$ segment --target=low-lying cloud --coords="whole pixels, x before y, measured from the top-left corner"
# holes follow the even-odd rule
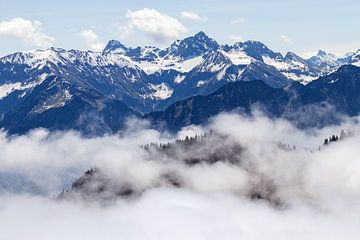
[[[318,129],[301,130],[282,119],[271,120],[258,113],[251,117],[234,114],[222,114],[214,118],[207,127],[193,126],[185,128],[174,136],[151,129],[144,123],[129,124],[129,130],[118,135],[90,138],[84,138],[75,132],[51,133],[44,130],[36,130],[24,136],[7,137],[5,132],[0,135],[0,223],[3,229],[0,234],[0,239],[22,239],[30,236],[37,239],[76,239],[80,236],[87,239],[97,239],[105,236],[109,239],[147,239],[151,238],[162,239],[174,238],[179,239],[239,239],[290,239],[357,239],[360,233],[358,226],[360,210],[360,172],[359,125],[354,121],[346,121],[341,125]],[[91,166],[99,168],[117,184],[127,183],[140,194],[133,198],[117,198],[106,207],[90,202],[70,199],[61,201],[52,199]],[[175,148],[170,154],[156,149],[148,150],[141,145],[151,143],[165,143],[189,136],[202,135],[211,131],[215,133],[206,137],[195,147]],[[323,147],[324,139],[333,134],[339,134],[343,130],[349,136]],[[162,176],[176,176],[176,185],[166,184]],[[217,160],[186,163],[187,159],[206,159],[210,157]],[[17,226],[23,226],[20,232]]]

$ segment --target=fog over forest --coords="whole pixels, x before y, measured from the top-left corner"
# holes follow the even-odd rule
[[[153,130],[147,122],[130,118],[127,123],[127,130],[115,135],[92,138],[86,138],[75,132],[61,132],[53,133],[40,129],[21,136],[9,136],[3,131],[0,136],[0,196],[0,239],[179,239],[230,239],[344,239],[356,239],[359,234],[360,212],[360,151],[358,147],[360,126],[357,118],[345,119],[342,124],[321,129],[299,129],[283,119],[270,119],[258,112],[248,118],[237,114],[222,114],[214,117],[207,126],[189,126],[174,134]],[[133,195],[125,197],[112,197],[103,199],[95,194],[79,197],[75,194],[69,194],[64,198],[59,197],[64,190],[71,192],[72,183],[91,168],[100,170],[108,180],[108,184],[115,187],[130,186]],[[195,137],[201,140],[193,147],[175,146],[169,154],[159,147],[147,148],[147,144],[155,143],[164,146],[177,140]],[[324,145],[324,140],[334,135],[340,136],[337,141]],[[222,160],[208,161],[215,156],[221,156]],[[201,159],[190,163],[186,159]],[[20,225],[22,230],[16,231]]]

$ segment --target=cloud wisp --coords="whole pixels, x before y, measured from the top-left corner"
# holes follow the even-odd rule
[[[190,11],[182,11],[181,14],[181,18],[187,20],[189,20],[195,22],[203,22],[207,20],[207,17],[206,16],[202,16],[194,12]]]

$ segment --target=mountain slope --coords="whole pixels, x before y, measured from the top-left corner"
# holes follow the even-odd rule
[[[165,123],[168,128],[172,130],[177,130],[185,126],[192,124],[201,124],[205,123],[212,117],[222,112],[227,112],[238,109],[244,113],[250,114],[252,107],[256,106],[266,113],[269,117],[284,117],[294,122],[301,127],[306,127],[313,126],[318,124],[323,125],[335,123],[339,121],[337,112],[350,116],[354,116],[360,113],[360,108],[358,103],[360,102],[360,68],[352,65],[347,65],[342,67],[337,71],[329,75],[312,82],[306,86],[296,83],[291,84],[283,88],[273,88],[261,81],[255,81],[245,82],[243,81],[227,84],[212,94],[205,96],[195,96],[185,100],[173,104],[164,111],[151,113],[144,117],[156,124]],[[307,119],[299,119],[299,114],[308,115],[303,111],[313,111],[311,116],[303,116]],[[332,106],[336,109],[333,111],[329,110],[327,106]]]
[[[132,116],[140,116],[139,114],[130,109],[124,104],[116,100],[110,99],[95,91],[74,85],[61,78],[53,76],[49,76],[41,85],[37,86],[12,109],[4,114],[0,126],[5,129],[11,134],[22,134],[39,127],[55,131],[60,130],[77,130],[85,134],[96,135],[107,133],[116,132],[124,126],[126,118]]]
[[[217,91],[207,96],[195,96],[185,100],[173,104],[164,111],[151,113],[144,118],[150,119],[154,124],[165,122],[170,130],[177,130],[184,126],[192,124],[203,124],[211,117],[223,112],[231,111],[237,108],[244,113],[250,113],[252,105],[257,104],[262,105],[263,109],[271,115],[277,115],[283,111],[284,107],[289,100],[289,97],[283,89],[273,88],[267,85],[262,81],[253,81],[249,82],[241,81],[240,82],[230,83],[222,87]]]

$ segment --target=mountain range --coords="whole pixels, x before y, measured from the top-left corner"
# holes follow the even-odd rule
[[[360,50],[339,58],[323,51],[308,59],[302,58],[294,53],[289,52],[285,56],[270,49],[262,43],[257,41],[240,42],[233,45],[221,45],[201,31],[195,35],[175,42],[168,47],[160,48],[150,46],[131,48],[125,46],[116,40],[110,40],[102,52],[83,51],[54,48],[16,53],[0,58],[0,126],[10,133],[24,133],[35,128],[42,127],[54,130],[74,129],[89,134],[99,134],[115,132],[123,128],[126,120],[129,116],[141,117],[152,120],[155,124],[166,123],[171,129],[177,129],[188,124],[204,123],[212,116],[223,111],[229,111],[240,108],[246,112],[250,112],[253,105],[258,104],[271,116],[285,116],[289,119],[297,119],[294,115],[296,111],[305,107],[324,104],[330,105],[346,114],[354,115],[359,112],[357,105],[359,96],[358,89],[360,58]],[[317,123],[330,121],[318,119]],[[302,121],[303,126],[310,125]]]
[[[153,112],[144,116],[155,124],[165,124],[169,129],[178,130],[182,127],[193,124],[205,124],[212,117],[220,113],[225,112],[237,111],[243,114],[251,114],[254,109],[259,109],[268,116],[277,118],[281,117],[290,121],[299,127],[322,127],[331,124],[335,124],[341,121],[343,116],[357,116],[360,112],[360,67],[349,65],[344,65],[333,73],[320,78],[305,85],[295,82],[281,88],[274,88],[266,84],[262,80],[246,81],[241,81],[227,84],[208,96],[195,96],[175,103],[171,105],[164,111]]]

